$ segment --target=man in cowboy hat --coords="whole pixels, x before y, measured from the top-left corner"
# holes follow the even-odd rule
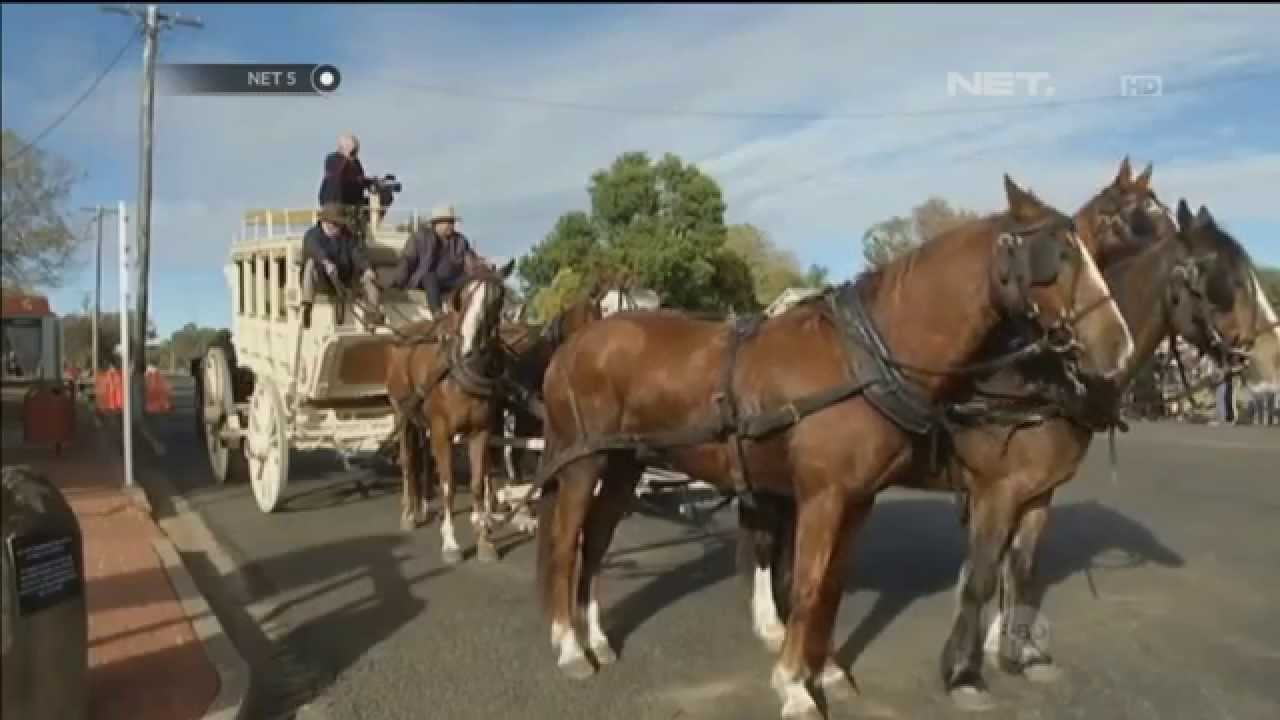
[[[352,235],[350,217],[340,205],[331,202],[320,210],[317,224],[305,233],[303,245],[304,266],[301,299],[303,327],[310,327],[310,314],[317,284],[323,286],[328,292],[336,294],[336,287],[351,288],[358,277],[368,300],[375,309],[379,306],[380,296],[375,274],[362,245]],[[379,312],[374,312],[369,319],[375,323],[382,322]],[[342,305],[338,304],[338,323],[342,322],[341,311]]]
[[[454,229],[458,219],[452,205],[442,205],[433,209],[427,225],[419,227],[407,241],[399,264],[391,282],[393,287],[424,291],[433,317],[438,316],[443,308],[442,296],[458,287],[470,270],[486,263],[475,252],[466,237]]]

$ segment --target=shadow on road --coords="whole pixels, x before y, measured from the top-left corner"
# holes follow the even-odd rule
[[[952,591],[967,553],[967,532],[959,523],[954,502],[938,499],[899,499],[879,501],[853,549],[853,557],[845,569],[846,595],[867,589],[877,594],[871,609],[836,653],[838,659],[848,668],[875,638],[917,599],[937,593]],[[1093,501],[1051,506],[1048,526],[1040,546],[1038,575],[1047,590],[1080,573],[1101,568],[1112,570],[1133,568],[1150,563],[1169,568],[1182,567],[1185,559],[1161,542],[1145,525],[1114,509]],[[946,638],[938,637],[939,651]]]

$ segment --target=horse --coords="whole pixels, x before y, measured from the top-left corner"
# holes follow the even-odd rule
[[[900,485],[925,490],[953,492],[959,479],[971,525],[969,554],[961,574],[960,607],[942,654],[943,681],[958,705],[973,711],[993,705],[980,671],[984,644],[979,621],[982,607],[995,596],[999,607],[984,636],[1000,668],[1035,681],[1051,682],[1061,674],[1049,653],[1032,638],[1044,588],[1036,584],[1036,555],[1054,491],[1074,478],[1095,434],[1116,416],[1119,397],[1151,359],[1162,339],[1180,334],[1224,366],[1237,367],[1257,383],[1280,380],[1280,330],[1246,251],[1202,208],[1195,218],[1184,200],[1178,204],[1177,224],[1149,186],[1151,167],[1134,182],[1128,180],[1127,158],[1116,181],[1086,205],[1077,216],[1078,224],[1096,229],[1092,241],[1108,284],[1135,339],[1135,351],[1116,384],[1071,410],[1064,403],[1052,408],[1038,396],[1038,383],[1054,370],[1035,363],[1005,369],[979,384],[974,392],[1006,416],[963,421],[954,431],[947,461],[931,468],[921,457]],[[784,601],[772,585],[769,568],[786,580],[795,510],[786,499],[777,499],[761,537],[754,537],[757,585],[752,607],[763,638],[781,623],[769,601]],[[769,545],[772,538],[779,538],[782,546]]]
[[[451,440],[460,432],[468,444],[473,506],[472,521],[477,533],[477,554],[482,562],[496,561],[499,557],[490,537],[490,517],[494,500],[488,469],[489,442],[500,401],[494,387],[503,367],[498,333],[506,290],[504,281],[515,265],[510,261],[500,269],[478,264],[448,300],[451,311],[442,317],[407,326],[400,333],[410,339],[396,343],[389,352],[386,386],[397,419],[403,487],[401,529],[408,532],[429,521],[426,493],[427,468],[433,466],[438,473],[442,495],[442,557],[448,565],[462,561],[452,522],[454,485]],[[432,463],[426,463],[425,442],[429,437]]]
[[[591,324],[573,337],[554,355],[544,385],[547,421],[544,489],[538,529],[538,586],[559,668],[571,678],[585,678],[596,672],[587,651],[603,666],[617,660],[600,623],[598,571],[652,450],[682,472],[749,499],[754,489],[794,496],[798,505],[793,608],[771,682],[782,702],[782,717],[822,717],[805,684],[812,677],[822,689],[838,693],[853,688],[852,678],[832,660],[831,631],[839,603],[845,537],[856,534],[880,491],[907,469],[912,449],[936,434],[937,404],[963,387],[961,380],[991,333],[1012,324],[1036,338],[1029,350],[1055,353],[1081,373],[1103,382],[1121,372],[1134,343],[1092,258],[1075,231],[1072,220],[1004,176],[1008,210],[957,227],[885,266],[803,302],[777,318],[744,318],[729,324],[699,319],[671,310],[622,312]],[[907,386],[902,369],[945,368],[921,373],[925,379]]]
[[[522,321],[505,321],[499,330],[505,358],[504,386],[506,401],[502,409],[511,416],[513,436],[520,438],[540,437],[543,432],[541,397],[543,380],[552,355],[566,339],[588,324],[603,318],[602,300],[605,295],[608,281],[602,278],[593,283],[579,298],[565,307],[544,325],[538,327]],[[524,484],[527,453],[532,451],[514,446],[510,451],[508,491],[516,490],[512,486]],[[505,419],[500,412],[495,419],[494,433],[502,434],[505,429]],[[520,526],[525,532],[531,532],[534,518],[524,517]],[[512,493],[505,500],[512,501]]]

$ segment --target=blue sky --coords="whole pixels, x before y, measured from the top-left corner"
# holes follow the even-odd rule
[[[1062,209],[1075,209],[1112,178],[1121,156],[1155,164],[1154,186],[1171,206],[1180,197],[1209,206],[1260,261],[1280,266],[1280,6],[899,6],[300,6],[166,5],[203,18],[205,29],[176,28],[162,33],[160,62],[328,62],[342,69],[343,89],[328,99],[157,97],[151,311],[163,335],[187,321],[220,325],[229,322],[229,299],[220,268],[242,211],[254,207],[308,207],[313,203],[323,156],[344,129],[360,134],[369,171],[396,173],[406,185],[397,209],[453,202],[482,253],[515,257],[545,235],[561,212],[585,207],[587,177],[624,151],[675,152],[713,175],[725,190],[729,222],[754,222],[806,264],[821,262],[842,278],[860,269],[860,237],[868,226],[937,194],[975,211],[999,210],[1004,171]],[[124,43],[133,21],[89,6],[3,6],[3,125],[30,137],[68,107]],[[141,47],[138,43],[86,103],[40,145],[73,161],[84,173],[72,206],[136,201]],[[1048,71],[1058,101],[1113,94],[1107,101],[1017,111],[961,112],[986,106],[1041,102],[1039,98],[948,97],[946,72]],[[66,312],[93,287],[91,247],[53,301]],[[1119,98],[1120,74],[1160,73],[1167,95],[1156,98]],[[109,226],[103,285],[107,308],[116,305],[114,224]],[[513,96],[612,107],[610,112],[494,99]],[[484,97],[438,93],[422,86],[453,88]],[[742,117],[733,113],[793,113],[794,117]],[[679,111],[729,112],[728,116],[680,115]],[[947,112],[924,116],[901,115],[922,109]]]

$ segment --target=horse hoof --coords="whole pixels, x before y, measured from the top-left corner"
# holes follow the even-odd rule
[[[417,525],[413,517],[405,515],[401,517],[400,526],[400,530],[403,532],[412,532],[417,529]]]
[[[811,704],[803,708],[795,709],[785,708],[781,716],[782,720],[826,720],[821,710],[814,705]]]
[[[832,665],[826,669],[818,679],[818,684],[828,701],[848,702],[857,699],[860,695],[852,676],[839,667]]]
[[[456,565],[462,562],[463,558],[461,550],[457,549],[444,549],[442,552],[442,558],[445,563],[449,565]]]
[[[606,643],[598,647],[591,648],[591,652],[595,657],[598,663],[603,666],[612,664],[616,662],[618,657],[613,648]]]
[[[1038,660],[1025,665],[1020,673],[1029,681],[1040,684],[1050,684],[1059,681],[1063,675],[1061,668],[1051,660]]]
[[[967,712],[983,712],[995,709],[996,703],[988,691],[970,685],[961,685],[952,689],[949,693],[951,700],[959,710]]]
[[[559,667],[563,674],[572,679],[577,680],[584,680],[589,678],[595,674],[595,668],[585,656],[579,655],[579,656],[560,664]]]
[[[477,548],[477,556],[480,561],[486,563],[492,563],[500,561],[500,557],[495,547],[492,543],[480,543]]]

